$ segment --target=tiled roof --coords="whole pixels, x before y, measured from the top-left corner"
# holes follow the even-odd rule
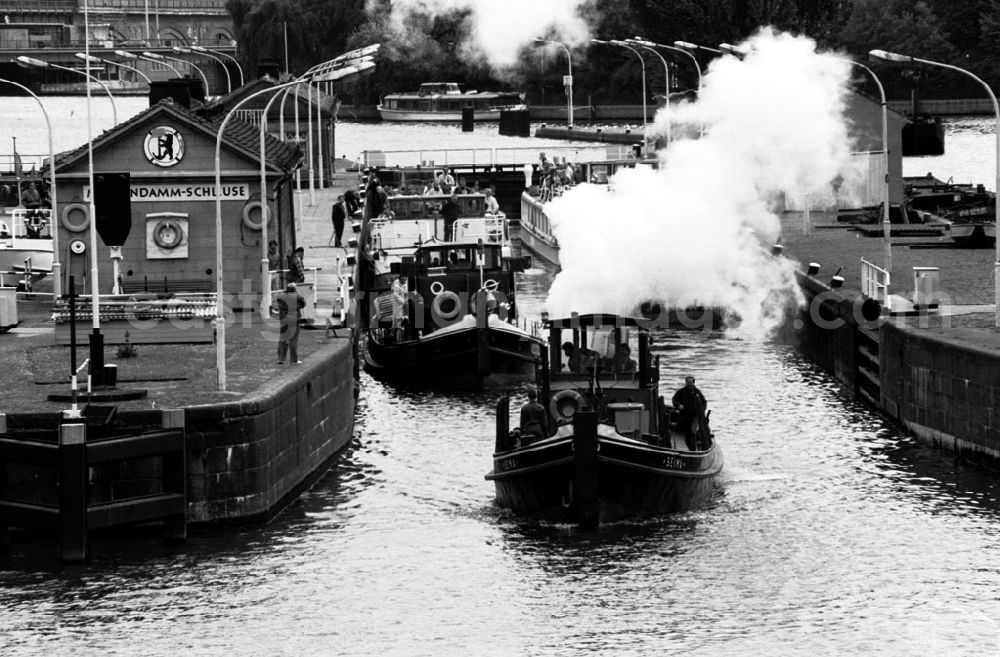
[[[208,121],[191,110],[180,106],[169,99],[165,99],[94,138],[93,142],[95,150],[113,142],[122,135],[127,133],[156,113],[172,114],[176,119],[189,124],[212,138],[216,137],[225,115],[220,115]],[[259,162],[259,127],[233,118],[226,126],[223,143],[242,152],[251,160]],[[303,158],[301,150],[297,145],[288,144],[268,134],[265,137],[265,158],[269,164],[286,172],[293,171]],[[55,158],[57,169],[67,166],[86,156],[88,145],[85,143],[76,149],[57,154]]]

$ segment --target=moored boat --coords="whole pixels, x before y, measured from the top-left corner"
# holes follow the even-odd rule
[[[36,209],[12,208],[8,214],[0,218],[0,271],[24,271],[28,269],[36,273],[48,273],[52,272],[53,256],[53,242],[51,232],[51,209]]]
[[[996,237],[996,203],[995,194],[985,189],[984,185],[963,184],[940,180],[929,173],[924,176],[904,177],[904,184],[908,202],[913,208],[931,213],[950,225],[948,232],[956,245],[973,248],[994,246]]]
[[[711,496],[716,475],[722,470],[723,456],[711,433],[704,407],[685,417],[665,403],[659,392],[658,359],[651,354],[646,320],[612,315],[577,315],[548,323],[548,351],[537,372],[538,400],[548,412],[549,428],[532,437],[522,426],[511,431],[508,397],[498,402],[493,470],[485,476],[495,484],[497,505],[532,519],[574,523],[590,527],[617,520],[693,510],[705,504]],[[563,365],[562,354],[570,356]]]
[[[449,197],[399,196],[387,198],[387,213],[365,222],[359,244],[359,288],[362,316],[367,333],[364,355],[366,371],[379,378],[478,388],[532,377],[543,343],[525,323],[518,323],[514,275],[525,268],[527,260],[511,256],[507,219],[501,214],[486,214],[484,194],[455,195],[460,216],[452,222],[440,216],[440,207]]]
[[[463,117],[463,109],[469,107],[473,108],[474,120],[499,120],[501,111],[505,109],[521,109],[525,107],[522,95],[515,92],[494,92],[460,91],[458,83],[450,82],[438,83],[423,83],[418,91],[387,94],[378,106],[378,110],[382,119],[388,121],[461,121]]]

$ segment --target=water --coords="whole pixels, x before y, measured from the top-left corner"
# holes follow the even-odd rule
[[[195,533],[181,550],[162,548],[155,536],[97,542],[93,562],[78,566],[59,566],[51,545],[16,540],[12,557],[0,561],[0,656],[12,655],[433,655],[689,655],[996,654],[1000,645],[1000,569],[998,485],[990,474],[961,466],[950,456],[918,445],[843,391],[835,381],[787,347],[702,334],[659,334],[656,339],[665,388],[693,372],[707,397],[727,463],[711,505],[695,513],[617,525],[592,533],[522,522],[493,506],[493,485],[482,478],[491,465],[494,394],[449,394],[388,386],[363,378],[355,440],[333,469],[303,498],[266,526]],[[553,272],[539,268],[520,278],[521,308],[536,317]],[[443,127],[410,128],[408,147],[436,147]],[[340,124],[343,139],[372,128]]]

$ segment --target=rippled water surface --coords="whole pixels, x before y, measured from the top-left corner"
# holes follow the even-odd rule
[[[494,508],[492,484],[482,478],[491,466],[494,394],[455,394],[391,387],[363,378],[354,442],[327,475],[309,493],[266,526],[195,533],[181,550],[162,548],[156,536],[97,541],[94,560],[83,566],[59,566],[51,544],[15,540],[13,557],[0,560],[0,655],[789,655],[817,654],[966,655],[997,654],[1000,580],[1000,506],[995,478],[914,443],[849,396],[828,376],[784,346],[730,339],[713,333],[656,335],[665,388],[693,372],[707,397],[727,463],[711,505],[695,513],[580,532],[571,527],[528,524]],[[521,309],[538,314],[552,273],[537,267],[520,278]],[[433,127],[419,134],[433,143]]]

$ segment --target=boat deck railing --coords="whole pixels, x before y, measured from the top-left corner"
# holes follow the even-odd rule
[[[215,293],[177,293],[166,299],[140,299],[133,295],[99,295],[99,316],[101,321],[121,320],[136,321],[159,319],[206,319],[215,317],[217,309]],[[90,296],[80,295],[75,298],[74,314],[76,322],[86,322],[92,320],[93,312]],[[65,298],[55,299],[53,310],[53,320],[57,323],[70,322],[70,302]]]
[[[44,239],[51,238],[51,221],[52,213],[51,209],[43,208],[36,209],[14,208],[9,211],[8,218],[0,217],[0,239],[12,237],[19,239]]]
[[[564,146],[488,148],[394,150],[390,151],[366,150],[362,152],[361,159],[365,167],[442,166],[520,166],[537,163],[542,152],[551,157],[565,158],[571,161],[607,161],[628,159],[633,152],[631,148],[615,144],[585,144],[587,145]]]

